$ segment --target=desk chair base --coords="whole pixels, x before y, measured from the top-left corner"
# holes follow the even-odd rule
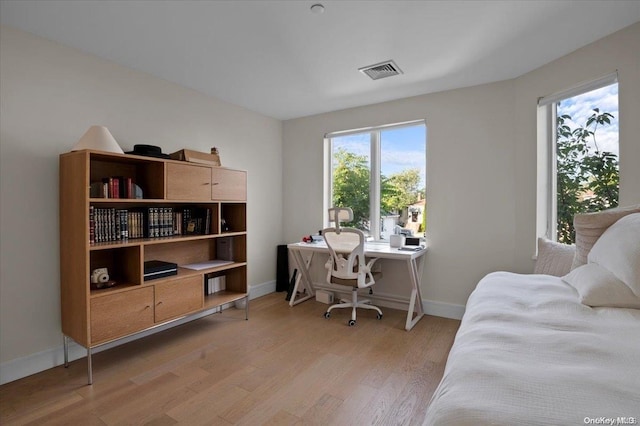
[[[352,301],[350,302],[345,299],[341,299],[341,303],[332,305],[328,309],[324,314],[325,318],[329,319],[331,315],[331,310],[335,308],[352,308],[351,320],[348,321],[348,325],[352,326],[356,324],[356,309],[359,308],[368,309],[377,311],[376,319],[381,320],[383,315],[381,309],[377,307],[370,304],[370,300],[366,299],[357,300],[357,288],[353,288],[352,293]]]

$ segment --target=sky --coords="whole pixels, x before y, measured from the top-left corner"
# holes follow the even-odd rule
[[[611,120],[611,124],[604,127],[598,127],[596,134],[596,141],[601,151],[608,151],[619,155],[619,137],[618,133],[619,129],[618,120],[619,113],[618,104],[618,83],[574,97],[564,100],[559,103],[557,113],[560,115],[568,114],[572,117],[573,121],[570,125],[572,129],[580,125],[584,126],[589,116],[593,114],[593,108],[599,108],[601,113],[606,112],[610,113],[615,117]]]

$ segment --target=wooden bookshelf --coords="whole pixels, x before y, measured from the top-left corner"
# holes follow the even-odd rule
[[[215,309],[242,299],[246,300],[245,310],[248,316],[246,220],[246,171],[148,157],[83,150],[60,155],[60,223],[61,305],[62,327],[65,343],[65,366],[68,361],[68,338],[87,348],[88,380],[92,382],[90,349],[196,313]],[[142,198],[91,197],[90,185],[114,178],[132,181],[142,189]],[[232,263],[199,270],[188,269],[181,266],[218,259],[219,238],[231,238],[224,242],[232,246]],[[158,260],[178,264],[178,271],[176,275],[145,281],[144,262]],[[139,210],[145,218],[144,233],[140,238],[125,238],[128,227],[127,213]],[[107,268],[110,278],[116,282],[115,286],[97,289],[91,286],[91,272],[97,268]],[[162,208],[162,236],[152,236],[149,207]],[[207,276],[213,273],[225,276],[226,289],[207,295]],[[122,219],[101,216],[98,224],[95,216],[90,221],[90,212],[95,213],[96,209],[124,211]],[[179,212],[207,212],[205,216],[193,219],[183,227],[178,226]],[[101,238],[106,231],[110,240],[93,242],[99,225]],[[187,235],[184,227],[197,230]]]

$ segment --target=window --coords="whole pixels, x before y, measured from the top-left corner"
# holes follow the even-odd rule
[[[549,238],[569,245],[575,241],[575,231],[573,227],[573,216],[578,213],[598,211],[618,206],[619,179],[618,118],[618,93],[617,74],[612,75],[556,95],[541,99],[539,115],[547,129],[547,168],[542,167],[547,175],[546,208],[545,235]],[[539,199],[539,203],[545,204],[544,200]]]
[[[400,230],[409,235],[423,237],[426,230],[426,128],[424,121],[412,122],[359,130],[333,133],[326,136],[328,151],[326,164],[325,203],[325,212],[330,206],[352,208],[354,213],[354,221],[346,225],[363,230],[367,236],[375,240],[387,240],[390,235]],[[327,215],[324,223],[329,224]]]

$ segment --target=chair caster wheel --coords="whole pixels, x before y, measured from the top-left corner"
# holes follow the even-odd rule
[[[381,320],[383,315],[381,314],[377,314],[376,318],[379,320]]]
[[[323,314],[324,318],[329,319],[331,315],[330,312],[326,311],[328,312],[326,312]]]
[[[356,323],[356,321],[354,320],[349,320],[348,325],[350,326],[354,326]]]

